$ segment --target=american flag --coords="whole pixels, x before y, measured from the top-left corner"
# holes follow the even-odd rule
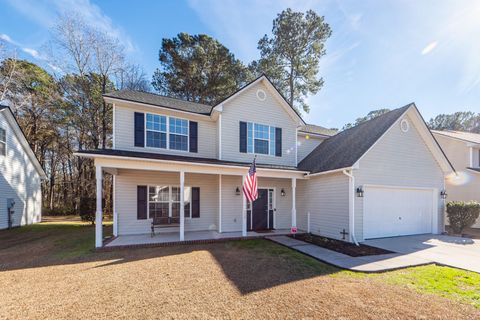
[[[246,178],[245,179],[243,186],[243,191],[246,198],[249,202],[251,202],[255,201],[258,197],[257,181],[256,170],[256,166],[255,159],[254,159],[251,165]]]

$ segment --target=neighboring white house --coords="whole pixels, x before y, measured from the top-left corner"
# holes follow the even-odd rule
[[[480,134],[458,131],[449,131],[432,131],[434,135],[449,159],[457,170],[458,174],[451,177],[447,180],[448,199],[454,201],[476,201],[480,202]],[[480,228],[480,218],[473,227]]]
[[[454,170],[428,129],[414,104],[395,110],[356,127],[336,134],[322,127],[306,124],[299,114],[291,107],[266,77],[262,76],[215,106],[199,104],[143,92],[119,91],[104,95],[105,102],[113,104],[113,149],[79,151],[75,155],[94,159],[97,173],[97,221],[102,219],[102,177],[104,171],[114,175],[114,235],[149,234],[152,217],[165,217],[165,228],[158,232],[178,232],[179,240],[185,240],[185,232],[208,231],[218,233],[236,232],[244,236],[250,231],[269,229],[289,229],[294,226],[319,235],[351,241],[388,236],[442,232],[444,205],[440,195],[444,188],[444,177]],[[250,206],[240,191],[242,182],[255,155],[260,198]],[[97,222],[96,246],[102,246],[102,230]]]
[[[41,166],[30,147],[12,112],[9,107],[4,106],[0,106],[0,170],[1,174],[0,187],[0,229],[4,229],[39,222],[41,221],[42,198],[41,193],[41,180],[45,178],[45,174]]]

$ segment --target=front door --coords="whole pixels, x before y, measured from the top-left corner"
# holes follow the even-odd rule
[[[264,230],[268,229],[268,189],[258,189],[258,198],[253,203],[252,227],[252,230]]]

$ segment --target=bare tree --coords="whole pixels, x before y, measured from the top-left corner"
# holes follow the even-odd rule
[[[123,67],[125,58],[123,54],[124,50],[118,39],[112,37],[104,32],[97,30],[92,32],[93,37],[94,67],[94,72],[99,74],[101,83],[101,91],[102,95],[106,93],[110,79]],[[102,98],[101,122],[102,120],[102,148],[106,148],[107,144],[107,135],[109,131],[109,124],[111,123],[108,119],[111,112],[110,107]]]
[[[134,90],[147,92],[151,92],[151,86],[146,74],[140,66],[136,64],[130,64],[126,63],[116,74],[116,85],[117,89],[122,90],[128,89],[129,90]]]

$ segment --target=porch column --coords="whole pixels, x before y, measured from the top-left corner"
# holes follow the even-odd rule
[[[247,200],[244,193],[243,192],[243,186],[245,182],[245,175],[242,175],[242,197],[243,201],[242,206],[242,236],[245,237],[247,236]]]
[[[113,177],[112,185],[113,191],[112,189],[113,197],[113,234],[114,236],[118,236],[118,215],[116,209],[116,174],[114,174]]]
[[[296,227],[297,223],[296,222],[296,178],[292,178],[292,227]]]
[[[219,174],[219,200],[218,219],[218,232],[221,233],[222,233],[222,176],[223,175]]]
[[[103,237],[102,222],[103,218],[102,205],[102,188],[103,172],[101,166],[96,166],[96,206],[95,229],[95,245],[97,249],[103,246]]]
[[[180,171],[180,241],[184,241],[184,171]]]

